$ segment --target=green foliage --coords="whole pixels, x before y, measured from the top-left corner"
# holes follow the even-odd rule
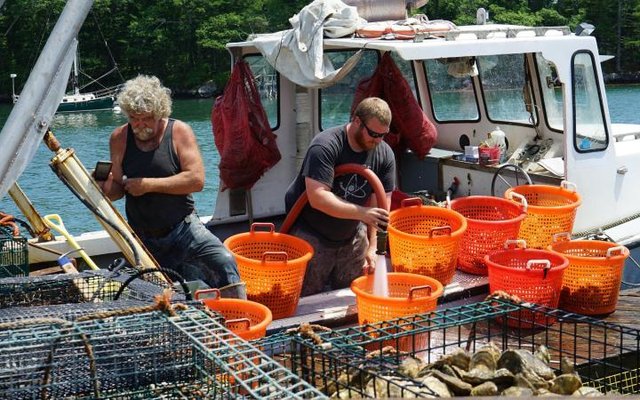
[[[245,40],[249,34],[290,29],[289,19],[311,0],[94,0],[92,10],[79,32],[79,51],[82,73],[98,78],[117,65],[119,73],[113,73],[100,81],[108,86],[119,83],[138,74],[155,74],[178,93],[193,90],[203,82],[213,79],[219,88],[223,87],[230,69],[229,56],[225,46],[228,42]],[[500,23],[555,26],[568,25],[571,29],[584,20],[597,26],[594,35],[598,41],[601,53],[617,55],[615,61],[603,64],[606,70],[640,71],[640,0],[431,0],[419,12],[425,13],[431,19],[447,19],[459,25],[475,23],[477,9],[482,6],[490,12],[490,22]],[[34,64],[65,4],[66,0],[6,0],[0,12],[0,92],[7,96],[10,92],[9,73],[19,74],[16,83],[19,91]],[[85,82],[91,81],[84,75]]]

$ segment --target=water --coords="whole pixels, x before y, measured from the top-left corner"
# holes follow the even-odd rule
[[[378,254],[377,256],[374,273],[374,278],[373,295],[381,297],[387,297],[389,296],[387,268],[386,255],[384,254]]]
[[[43,144],[39,149],[34,159],[18,181],[20,185],[42,216],[55,213],[60,215],[68,231],[73,234],[102,229],[91,213],[71,193],[58,179],[48,165],[49,161],[53,154]],[[90,113],[80,113],[56,115],[52,124],[52,130],[62,146],[74,148],[79,159],[88,169],[92,168],[98,160],[109,160],[108,138],[113,129],[127,121],[124,115],[106,111]],[[206,170],[206,180],[204,190],[194,194],[197,212],[202,216],[213,214],[218,187],[218,169],[219,157],[213,141],[210,118],[212,99],[202,100],[175,100],[173,117],[183,120],[191,125],[196,135],[200,147]],[[640,103],[640,85],[608,86],[607,90],[611,119],[617,123],[633,123],[640,124],[640,113],[633,112],[629,105]],[[0,200],[0,211],[23,217],[9,196]],[[3,126],[11,109],[10,104],[0,104],[0,126]],[[114,202],[117,209],[124,215],[124,199]]]
[[[73,234],[103,229],[93,215],[69,190],[56,176],[49,166],[49,162],[53,154],[43,143],[39,148],[32,162],[18,180],[19,184],[41,215],[56,214],[60,215],[67,230]],[[51,128],[54,134],[64,148],[73,148],[77,156],[87,169],[93,169],[97,160],[110,160],[108,143],[111,132],[117,127],[127,122],[123,114],[107,111],[93,112],[61,114],[55,115]],[[219,184],[217,166],[219,162],[219,156],[214,144],[210,119],[213,99],[200,99],[196,100],[175,100],[172,117],[188,122],[194,130],[204,160],[206,176],[204,191],[194,194],[197,212],[201,215],[212,215]],[[7,193],[0,201],[0,211],[24,218]],[[0,126],[4,125],[12,106],[8,104],[0,104]],[[124,215],[124,199],[114,202],[115,207]]]

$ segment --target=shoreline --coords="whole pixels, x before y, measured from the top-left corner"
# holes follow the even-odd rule
[[[209,82],[208,82],[195,89],[171,88],[172,93],[174,94],[173,98],[178,99],[193,99],[214,98],[222,94],[222,90],[219,90]],[[608,85],[635,85],[640,84],[640,71],[637,72],[603,73],[604,83]],[[0,103],[11,103],[11,94],[0,94]]]

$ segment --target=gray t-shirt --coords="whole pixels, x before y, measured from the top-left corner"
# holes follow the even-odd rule
[[[391,192],[395,187],[395,160],[392,150],[386,142],[382,142],[372,150],[367,152],[355,152],[348,143],[345,126],[338,126],[324,131],[314,137],[308,149],[300,172],[289,187],[285,196],[286,211],[290,211],[294,203],[305,190],[305,178],[307,177],[323,183],[332,188],[332,192],[337,196],[352,203],[363,205],[367,202],[372,192],[372,187],[365,178],[357,174],[348,174],[334,177],[334,168],[340,165],[353,163],[369,167],[379,178],[386,192]],[[297,220],[316,232],[329,244],[338,246],[347,242],[355,235],[359,220],[335,218],[313,208],[307,203]]]

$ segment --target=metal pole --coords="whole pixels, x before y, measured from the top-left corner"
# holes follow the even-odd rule
[[[4,196],[32,159],[43,137],[64,94],[70,72],[71,64],[77,45],[76,37],[91,7],[93,0],[68,0],[39,57],[0,134],[0,147],[6,156],[0,158],[0,199]]]

